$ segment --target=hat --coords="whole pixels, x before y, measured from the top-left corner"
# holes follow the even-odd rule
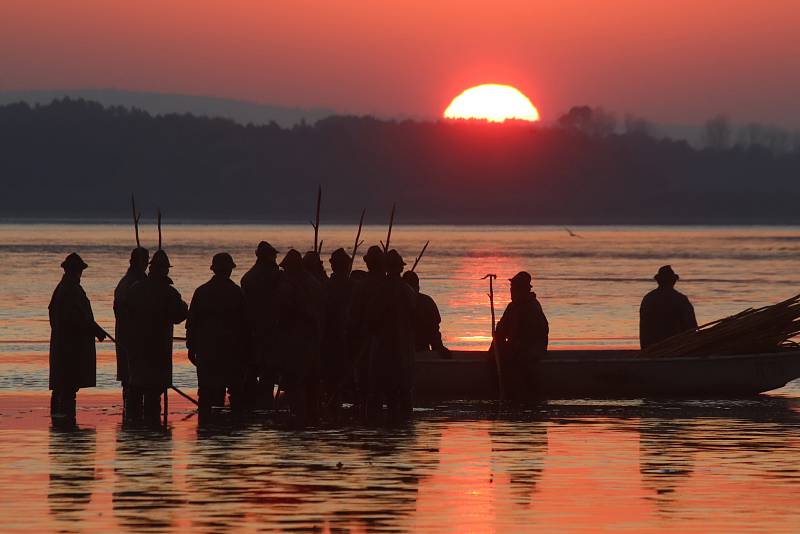
[[[280,252],[273,247],[270,243],[265,241],[261,241],[258,245],[255,253],[256,257],[260,258],[266,256],[272,255],[276,255]]]
[[[210,267],[212,271],[233,269],[236,265],[232,257],[229,253],[225,252],[221,252],[214,255],[212,261],[211,267]]]
[[[165,267],[169,268],[171,265],[168,257],[166,253],[163,249],[158,249],[153,255],[150,261],[150,266],[156,266]]]
[[[290,249],[286,254],[283,259],[280,263],[280,266],[284,268],[284,270],[297,270],[302,269],[303,264],[301,255],[298,251],[294,249]]]
[[[383,261],[384,257],[384,251],[378,246],[374,245],[370,246],[367,252],[363,257],[364,261],[368,263],[376,261]]]
[[[511,285],[525,285],[529,287],[531,286],[532,278],[530,274],[524,271],[519,272],[508,280],[511,282]]]
[[[386,255],[386,265],[390,267],[401,267],[406,265],[401,256],[395,249],[391,249]]]
[[[329,261],[332,264],[339,264],[337,263],[345,264],[349,264],[351,260],[350,256],[343,248],[339,248],[332,252]]]
[[[143,259],[146,264],[149,260],[149,252],[147,248],[141,247],[137,247],[131,250],[130,258],[130,262],[133,263],[137,262]]]
[[[61,266],[65,271],[74,270],[79,270],[81,271],[87,268],[88,266],[82,259],[78,254],[73,252],[69,254],[61,264]]]
[[[671,265],[665,265],[660,267],[657,273],[654,277],[655,280],[671,280],[676,281],[680,278],[672,269]]]

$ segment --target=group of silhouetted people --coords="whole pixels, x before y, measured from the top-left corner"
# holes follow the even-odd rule
[[[451,357],[440,333],[441,316],[433,299],[421,292],[417,273],[405,270],[405,263],[399,252],[371,245],[363,257],[367,271],[352,270],[353,258],[340,248],[331,253],[329,276],[318,253],[289,250],[278,264],[279,251],[263,240],[256,248],[256,263],[241,277],[241,287],[230,278],[236,265],[230,254],[223,252],[212,257],[210,280],[197,288],[188,306],[169,278],[170,259],[161,248],[151,256],[142,246],[131,251],[129,268],[114,290],[117,379],[122,384],[124,420],[130,423],[158,424],[160,420],[162,396],[172,384],[173,326],[186,320],[186,343],[189,361],[197,367],[199,418],[209,418],[214,407],[224,406],[227,399],[232,412],[239,415],[253,409],[273,409],[284,391],[291,412],[303,421],[315,421],[323,412],[335,416],[345,397],[352,400],[367,421],[382,417],[384,404],[392,421],[409,417],[413,404],[413,371],[416,352],[435,351],[443,358]],[[103,340],[108,334],[94,322],[91,305],[79,282],[87,264],[73,252],[61,264],[65,274],[54,291],[49,308],[51,331],[50,362],[51,416],[74,423],[77,390],[95,385],[96,359],[94,339]],[[493,343],[512,398],[523,400],[531,390],[530,365],[547,353],[549,325],[526,271],[510,278],[511,300],[496,327]],[[659,286],[645,296],[640,308],[640,340],[643,349],[671,336],[698,327],[689,299],[673,288],[679,277],[667,264],[654,276]]]
[[[290,410],[302,421],[316,420],[324,409],[334,416],[346,396],[355,401],[363,417],[374,420],[382,417],[384,403],[392,420],[407,418],[413,406],[413,365],[416,351],[435,350],[443,357],[450,357],[440,332],[441,317],[434,300],[419,291],[419,279],[414,272],[404,272],[405,263],[398,251],[371,246],[363,257],[368,271],[352,271],[353,258],[340,248],[331,253],[329,276],[318,253],[289,250],[278,265],[279,251],[263,240],[256,248],[256,262],[241,278],[241,287],[230,278],[236,265],[230,254],[223,252],[212,257],[210,280],[197,288],[188,306],[169,278],[170,262],[165,250],[157,250],[151,259],[147,250],[138,246],[131,252],[129,268],[114,290],[117,379],[122,384],[124,420],[129,423],[155,424],[160,422],[162,396],[172,384],[173,327],[185,320],[188,357],[197,370],[199,414],[202,420],[228,401],[232,412],[239,414],[255,409],[273,409],[279,397],[276,391],[285,393]],[[107,334],[95,323],[89,301],[79,284],[86,263],[74,252],[63,262],[64,274],[50,303],[52,417],[74,422],[76,390],[95,385],[95,338],[102,341]]]

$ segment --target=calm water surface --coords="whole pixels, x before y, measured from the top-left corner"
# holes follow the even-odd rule
[[[47,302],[60,276],[59,264],[67,252],[78,251],[90,265],[83,280],[100,324],[112,329],[111,292],[126,267],[133,233],[126,225],[0,225],[0,290],[0,528],[4,531],[110,532],[268,530],[486,532],[627,530],[633,532],[800,531],[800,388],[797,383],[759,398],[739,401],[560,401],[509,414],[492,405],[460,404],[418,410],[412,425],[389,429],[354,427],[289,430],[267,419],[200,430],[190,406],[171,396],[172,420],[168,433],[122,429],[110,345],[101,346],[97,389],[79,393],[79,431],[65,432],[49,428],[46,387]],[[550,319],[552,347],[636,347],[638,304],[659,264],[671,263],[682,276],[680,287],[693,300],[700,322],[792,296],[799,288],[800,228],[576,228],[579,238],[553,227],[505,228],[399,227],[393,232],[393,245],[412,261],[426,239],[432,242],[418,270],[424,289],[440,303],[446,342],[454,348],[486,348],[489,328],[487,286],[480,278],[489,271],[499,274],[498,309],[507,302],[505,279],[524,268],[535,273],[535,288]],[[184,226],[164,229],[176,284],[186,300],[207,277],[210,255],[223,249],[233,253],[242,273],[252,262],[254,244],[266,238],[279,248],[310,248],[310,230],[300,226]],[[183,346],[176,346],[176,383],[192,391],[195,383]],[[354,227],[322,228],[326,249],[353,243]],[[367,228],[367,245],[384,237],[385,228]]]

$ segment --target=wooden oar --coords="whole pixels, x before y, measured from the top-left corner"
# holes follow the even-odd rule
[[[492,344],[497,373],[498,383],[499,400],[504,401],[506,397],[505,394],[505,386],[502,372],[499,348],[496,336],[496,321],[494,303],[493,280],[497,278],[496,274],[491,273],[484,276],[482,279],[489,279],[489,294],[488,294],[490,302],[492,327],[491,329],[492,335]]]

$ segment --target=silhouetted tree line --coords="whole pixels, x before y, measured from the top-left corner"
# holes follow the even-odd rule
[[[384,121],[369,117],[334,117],[285,129],[275,124],[242,126],[229,120],[180,115],[151,116],[147,113],[80,100],[59,100],[47,105],[14,104],[0,107],[0,209],[3,217],[127,217],[130,191],[135,191],[141,205],[161,206],[171,218],[307,222],[317,184],[325,189],[324,218],[353,223],[363,206],[370,208],[376,223],[394,200],[400,207],[400,222],[595,223],[791,222],[800,219],[796,206],[800,198],[800,152],[791,138],[776,140],[768,131],[755,129],[739,132],[739,142],[724,116],[706,126],[709,148],[698,151],[683,141],[654,138],[649,122],[627,115],[620,134],[614,116],[596,108],[575,107],[552,126],[463,122]]]

